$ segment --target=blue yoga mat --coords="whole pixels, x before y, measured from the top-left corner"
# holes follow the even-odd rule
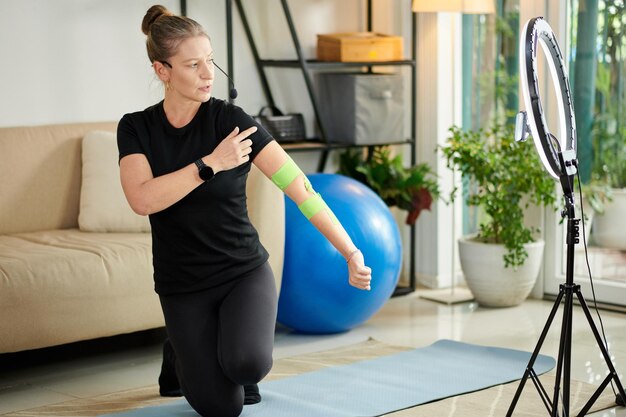
[[[448,340],[440,340],[429,346],[378,358],[324,369],[278,380],[260,383],[263,400],[259,404],[244,406],[243,417],[373,417],[441,399],[470,392],[513,381],[521,378],[531,355],[527,352],[509,349],[481,346]],[[197,415],[184,399],[167,404],[107,415],[111,417],[193,417]],[[540,375],[555,367],[555,359],[539,354],[533,369]]]

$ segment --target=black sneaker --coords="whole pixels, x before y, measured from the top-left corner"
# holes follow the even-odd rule
[[[160,395],[164,397],[179,397],[183,395],[175,370],[175,354],[168,338],[166,339],[163,345],[163,358],[161,372],[158,379]]]
[[[253,384],[251,385],[244,385],[244,405],[256,404],[260,402],[262,398],[260,394],[259,389],[257,384]]]

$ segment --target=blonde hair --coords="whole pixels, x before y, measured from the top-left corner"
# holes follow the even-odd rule
[[[161,5],[153,5],[146,13],[143,19],[141,27],[143,33],[147,35],[146,46],[149,59],[152,64],[156,61],[163,62],[176,54],[177,49],[181,42],[190,37],[205,36],[210,39],[200,24],[194,20],[183,16],[177,16],[172,13],[165,7]]]

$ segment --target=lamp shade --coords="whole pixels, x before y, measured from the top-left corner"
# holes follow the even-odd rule
[[[415,12],[460,12],[468,14],[490,14],[495,13],[495,7],[494,0],[413,0],[412,9]]]
[[[464,0],[463,3],[463,8],[462,12],[466,14],[495,14],[496,12],[494,0]]]

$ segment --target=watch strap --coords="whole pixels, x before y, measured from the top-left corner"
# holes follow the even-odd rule
[[[201,158],[194,162],[197,167],[199,171],[203,168],[207,166]]]
[[[194,162],[195,164],[198,168],[199,177],[206,182],[213,178],[214,174],[213,168],[205,164],[203,160],[200,158]]]

